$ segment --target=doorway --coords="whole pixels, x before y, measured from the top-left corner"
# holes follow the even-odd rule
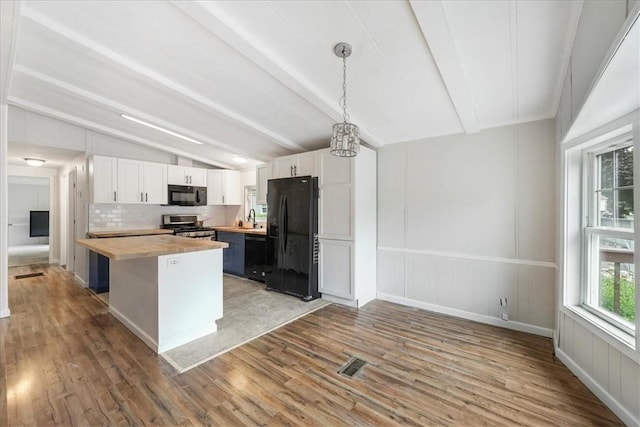
[[[50,219],[50,182],[49,177],[8,176],[8,234],[7,238],[8,252],[8,267],[37,264],[48,264],[50,259],[49,231]]]
[[[68,234],[67,255],[66,259],[67,271],[75,272],[75,245],[74,243],[76,239],[76,219],[77,181],[77,172],[75,168],[68,173],[68,217],[68,222],[67,226]]]

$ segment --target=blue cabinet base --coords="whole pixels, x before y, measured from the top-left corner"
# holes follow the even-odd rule
[[[109,258],[97,253],[93,251],[90,251],[89,281],[89,288],[96,293],[103,293],[109,291]]]

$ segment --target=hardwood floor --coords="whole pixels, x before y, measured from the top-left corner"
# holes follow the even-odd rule
[[[0,425],[323,425],[557,425],[621,425],[620,421],[552,355],[552,340],[435,314],[376,300],[360,310],[331,305],[180,375],[172,367],[108,314],[105,305],[89,292],[73,283],[71,275],[54,265],[9,268],[10,318],[0,320]],[[336,373],[353,354],[370,362],[351,380]],[[42,271],[46,276],[15,280],[14,275]]]

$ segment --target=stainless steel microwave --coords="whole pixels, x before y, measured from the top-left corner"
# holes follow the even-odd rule
[[[207,204],[207,188],[205,187],[192,186],[174,185],[168,185],[168,205],[191,206],[202,206]]]

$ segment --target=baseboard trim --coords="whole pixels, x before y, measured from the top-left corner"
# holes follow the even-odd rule
[[[575,375],[610,409],[628,426],[640,425],[640,419],[637,418],[624,407],[608,392],[600,385],[585,371],[575,362],[561,349],[557,347],[556,351],[556,355],[567,367],[571,372]]]
[[[0,318],[6,318],[11,316],[9,307],[8,309],[0,310]]]
[[[113,306],[109,306],[109,311],[116,319],[122,323],[132,332],[154,351],[158,354],[158,345],[156,341],[145,332],[132,322],[128,318],[115,308]]]
[[[75,273],[74,274],[75,281],[82,285],[82,286],[86,288],[87,286],[86,282],[79,276]]]
[[[163,353],[207,335],[217,332],[217,325],[215,319],[212,324],[199,325],[199,327],[188,330],[163,339],[159,339],[159,343],[157,346],[157,353]]]
[[[543,336],[549,338],[553,338],[554,330],[538,326],[515,321],[506,321],[493,317],[437,305],[382,293],[377,293],[377,299],[383,300],[396,303],[403,305],[422,309],[434,312],[453,316],[509,329],[533,334]]]
[[[335,303],[351,307],[358,308],[358,301],[344,298],[338,297],[324,293],[322,295],[322,299],[324,299],[333,303]]]

